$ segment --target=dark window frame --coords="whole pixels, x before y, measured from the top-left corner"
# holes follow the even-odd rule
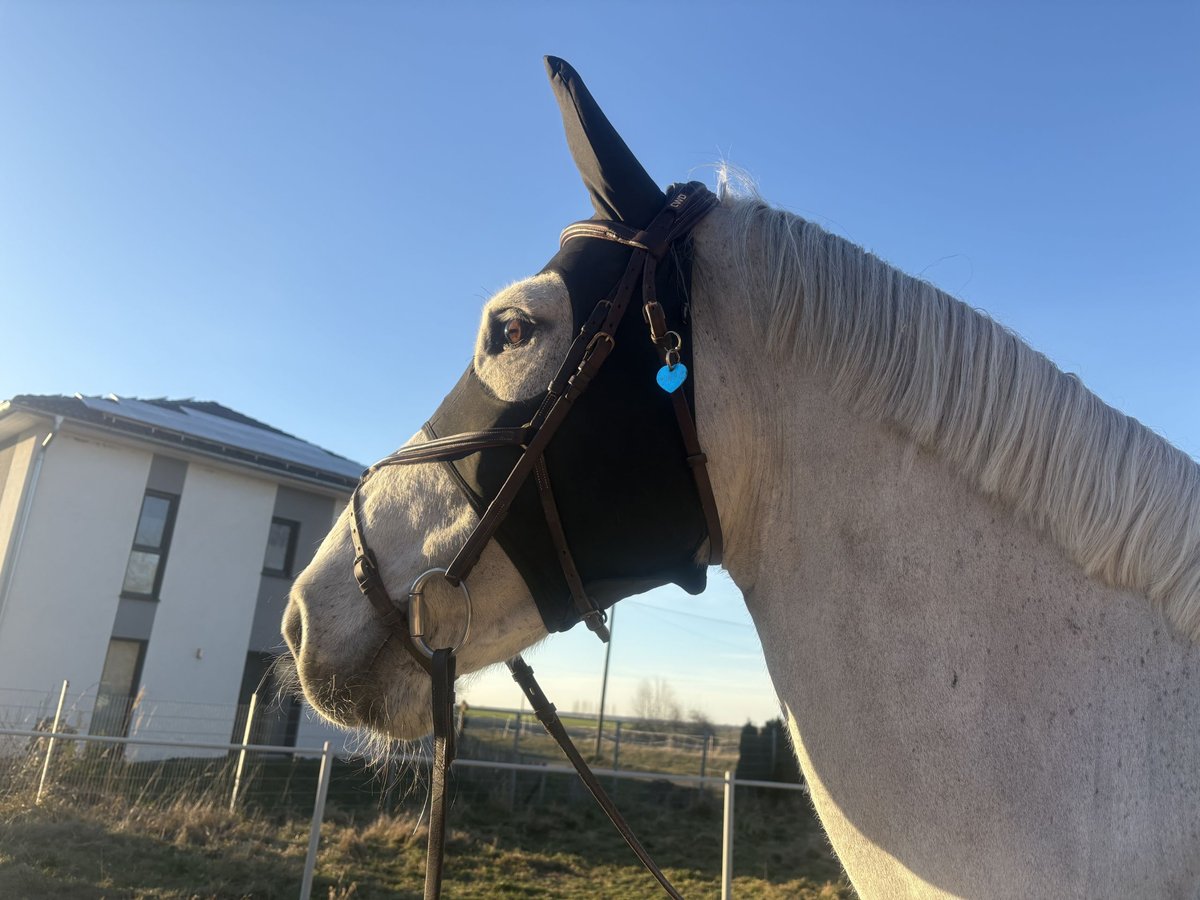
[[[262,575],[285,578],[294,578],[295,554],[301,525],[299,521],[283,517],[273,516],[271,522],[271,526],[280,525],[288,527],[289,531],[287,546],[285,552],[284,565],[283,569],[274,569],[267,566],[265,558],[262,571]]]
[[[130,554],[136,552],[157,554],[159,558],[151,593],[136,592],[125,589],[123,584],[120,597],[127,598],[158,601],[170,547],[180,498],[179,494],[147,489],[143,495],[143,507],[146,496],[168,501],[168,510],[164,524],[160,546],[143,545],[136,542],[138,529],[141,523],[142,507],[139,507],[139,515],[135,529],[134,542],[131,547]]]

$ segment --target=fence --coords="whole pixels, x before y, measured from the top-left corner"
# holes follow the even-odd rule
[[[289,815],[308,819],[307,834],[293,828],[274,871],[278,885],[297,884],[300,898],[308,898],[314,882],[322,822],[326,824],[326,846],[337,828],[359,815],[402,812],[419,819],[425,794],[422,776],[428,760],[418,755],[389,795],[361,763],[336,762],[328,746],[314,748],[82,734],[65,728],[64,693],[40,705],[34,718],[41,727],[0,728],[0,803],[63,808],[96,807],[131,810],[166,809],[237,811],[238,815]],[[663,867],[690,868],[720,860],[721,897],[732,895],[735,825],[744,847],[743,869],[758,872],[780,864],[769,858],[762,822],[766,805],[774,821],[782,815],[809,816],[802,786],[681,772],[649,772],[600,768],[596,770]],[[478,715],[472,709],[460,750],[465,757],[497,749],[497,734],[520,749],[515,760],[460,758],[457,762],[449,827],[471,835],[499,827],[517,843],[542,840],[549,823],[566,821],[580,842],[581,857],[628,865],[630,858],[611,827],[600,816],[574,773],[554,750],[553,762],[540,760],[546,738],[533,732],[527,714],[512,713],[506,726],[501,715]],[[681,769],[703,767],[715,754],[710,740],[676,747]],[[614,727],[607,749],[637,747]],[[453,884],[456,856],[452,848],[448,858],[448,883]],[[577,737],[596,736],[583,722],[572,729]],[[254,709],[242,721],[245,735],[253,733]],[[477,728],[488,717],[502,724]],[[288,895],[281,887],[270,896]]]
[[[0,727],[43,731],[58,717],[63,729],[78,733],[150,739],[151,743],[130,746],[129,755],[142,759],[154,758],[162,741],[185,741],[220,744],[232,742],[283,745],[295,743],[295,723],[268,698],[251,697],[251,705],[216,704],[154,699],[139,695],[115,695],[94,688],[82,691],[37,691],[0,689]],[[708,776],[737,766],[739,758],[738,727],[717,726],[702,734],[679,731],[679,723],[647,723],[608,716],[601,729],[597,718],[586,714],[561,713],[564,726],[577,745],[597,763],[611,769]],[[509,762],[556,763],[563,757],[531,711],[464,706],[460,720],[475,757]]]
[[[720,726],[698,734],[672,730],[679,723],[658,723],[652,728],[639,721],[610,718],[602,724],[596,717],[575,713],[562,713],[561,717],[565,728],[575,743],[595,761],[609,769],[706,776],[738,765],[738,729]],[[561,759],[561,752],[531,711],[493,708],[471,707],[462,716],[463,733],[472,741],[472,752],[481,758],[555,763]]]
[[[0,689],[0,728],[44,730],[56,719],[64,730],[80,734],[148,739],[149,744],[131,745],[130,752],[146,758],[153,756],[160,742],[185,741],[222,744],[244,739],[246,722],[253,720],[253,743],[281,745],[295,742],[284,739],[289,726],[287,714],[272,704],[261,704],[252,717],[249,705],[223,704],[151,699],[142,694],[128,695],[109,692],[95,686],[84,691],[72,691],[65,680],[60,690],[50,693],[31,690]]]

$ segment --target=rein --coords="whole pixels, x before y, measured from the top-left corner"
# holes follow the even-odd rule
[[[359,586],[389,632],[431,677],[434,732],[434,766],[424,900],[435,900],[440,895],[449,768],[454,758],[454,700],[455,654],[470,634],[471,600],[466,580],[506,515],[520,488],[533,476],[559,564],[578,615],[603,642],[609,640],[606,612],[588,596],[564,534],[543,453],[575,402],[598,373],[615,346],[616,332],[641,283],[642,315],[664,365],[658,376],[659,385],[669,393],[707,530],[710,565],[721,562],[723,543],[720,522],[703,452],[682,384],[688,373],[680,360],[682,337],[668,328],[665,313],[655,298],[657,263],[719,202],[713,194],[694,181],[673,192],[666,205],[645,229],[637,230],[617,222],[590,220],[573,224],[563,231],[559,246],[576,239],[610,240],[633,249],[625,271],[607,298],[597,303],[581,328],[534,416],[520,428],[491,428],[434,438],[420,444],[405,447],[366,469],[350,501],[350,532],[355,553],[354,574]],[[448,566],[423,572],[410,587],[407,603],[397,604],[391,599],[380,575],[377,559],[365,540],[359,506],[360,490],[372,474],[387,466],[451,462],[481,451],[504,447],[519,448],[523,451],[470,535]],[[524,660],[518,655],[506,664],[548,733],[554,738],[631,849],[672,898],[682,899],[647,853],[586,764]],[[454,647],[433,649],[425,638],[424,586],[439,575],[462,592],[467,624]]]

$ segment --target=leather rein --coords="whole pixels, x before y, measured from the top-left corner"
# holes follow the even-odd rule
[[[695,181],[673,191],[666,205],[645,229],[638,230],[617,222],[589,220],[570,225],[561,235],[560,245],[582,238],[616,242],[633,249],[622,278],[606,298],[597,303],[579,331],[536,413],[524,426],[459,433],[402,448],[366,469],[352,496],[349,516],[356,581],[387,630],[431,677],[434,732],[433,778],[424,899],[437,900],[441,887],[448,772],[455,755],[454,704],[455,653],[468,638],[471,622],[471,600],[466,580],[523,485],[533,474],[554,547],[576,610],[589,629],[608,641],[607,614],[589,598],[562,529],[543,453],[573,405],[599,371],[615,346],[615,334],[641,283],[643,317],[665,367],[675,370],[682,341],[676,332],[667,330],[665,314],[655,298],[657,264],[666,257],[673,243],[686,237],[700,220],[718,204],[717,197]],[[450,565],[424,571],[412,584],[406,602],[395,603],[384,585],[376,558],[365,539],[359,504],[360,490],[372,474],[387,466],[450,462],[481,451],[501,447],[520,447],[523,452]],[[671,898],[682,898],[647,853],[590,770],[524,660],[518,655],[506,664],[545,728],[556,741],[629,846]],[[670,396],[707,528],[710,565],[721,562],[723,542],[718,512],[694,421],[684,390],[673,390]],[[424,586],[437,575],[460,590],[466,610],[466,623],[457,644],[434,650],[426,640]]]

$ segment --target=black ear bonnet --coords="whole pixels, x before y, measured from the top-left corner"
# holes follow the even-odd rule
[[[706,523],[669,394],[655,383],[662,361],[650,339],[639,305],[626,312],[617,329],[613,352],[551,440],[544,456],[566,539],[589,597],[602,609],[620,599],[670,582],[695,595],[706,587],[706,556],[700,557],[707,535]],[[643,229],[666,203],[666,197],[645,173],[598,108],[572,69],[560,60],[546,60],[562,111],[569,141],[599,217]],[[566,630],[580,620],[550,535],[534,478],[527,479],[494,536],[524,579],[549,631]],[[618,285],[633,251],[611,241],[575,239],[564,244],[543,269],[560,275],[568,290],[576,332]],[[544,398],[540,395],[526,402],[510,403],[497,399],[479,379],[471,365],[425,426],[429,439],[499,427],[518,427],[530,422]],[[444,463],[470,503],[481,516],[521,456],[521,448],[500,446]],[[692,371],[689,309],[690,249],[686,239],[677,243],[657,267],[657,297],[670,328],[682,337],[681,361]],[[691,399],[692,376],[681,387]]]

